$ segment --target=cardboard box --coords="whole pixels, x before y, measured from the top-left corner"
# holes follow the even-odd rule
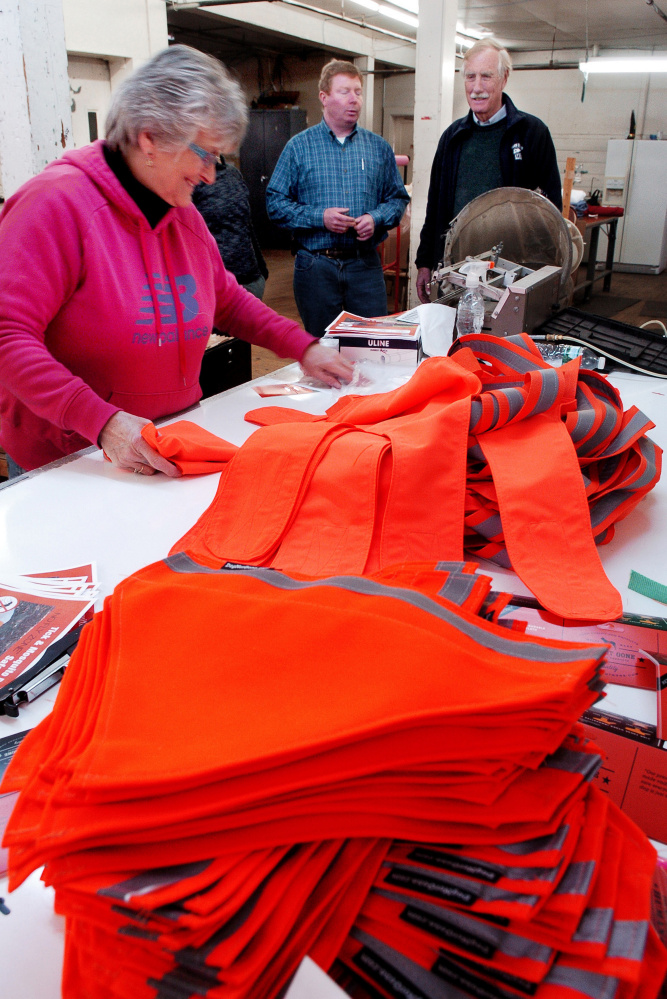
[[[667,620],[661,617],[633,614],[624,614],[616,621],[588,625],[572,624],[545,611],[531,598],[521,598],[522,604],[512,602],[501,612],[498,623],[526,622],[525,633],[542,637],[573,641],[583,641],[597,644],[601,642],[608,643],[609,648],[603,668],[603,679],[607,682],[649,690],[656,690],[656,671],[662,666],[662,673],[667,672]]]
[[[420,339],[384,338],[377,336],[361,337],[357,336],[353,337],[338,336],[340,354],[351,361],[368,360],[383,364],[395,364],[417,366],[420,359]]]
[[[654,726],[633,719],[592,708],[583,715],[581,720],[588,735],[601,750],[604,760],[594,782],[602,792],[607,794],[649,837],[660,842],[667,842],[667,754]]]

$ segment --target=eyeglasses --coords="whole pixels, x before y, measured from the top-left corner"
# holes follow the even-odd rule
[[[217,164],[221,164],[222,160],[220,155],[208,151],[192,142],[188,144],[188,148],[196,154],[204,163],[207,167],[214,166]]]

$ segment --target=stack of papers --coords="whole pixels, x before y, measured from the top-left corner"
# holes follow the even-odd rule
[[[527,637],[480,618],[491,584],[468,564],[400,564],[368,577],[309,579],[240,564],[213,571],[177,555],[125,579],[85,630],[61,685],[53,713],[19,745],[1,790],[22,791],[7,829],[11,888],[44,864],[43,880],[55,887],[57,911],[67,916],[63,999],[181,999],[277,999],[306,955],[375,995],[450,996],[444,972],[521,985],[524,994],[556,999],[551,983],[590,975],[599,987],[594,996],[636,996],[635,984],[660,980],[667,958],[648,928],[650,873],[656,856],[645,837],[589,784],[601,760],[576,720],[597,699],[606,646]],[[388,975],[411,984],[411,992],[388,986]]]
[[[66,570],[14,576],[4,575],[0,580],[0,715],[17,716],[19,703],[31,700],[59,679],[78,637],[80,628],[75,627],[91,614],[98,589],[94,564],[89,564]]]

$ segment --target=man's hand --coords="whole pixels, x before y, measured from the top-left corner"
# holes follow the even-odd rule
[[[340,388],[342,382],[349,382],[353,376],[353,365],[340,355],[338,351],[315,342],[307,348],[301,360],[301,367],[307,375],[323,382],[334,388]]]
[[[367,213],[353,220],[354,222],[358,241],[366,241],[373,235],[375,227],[375,223],[371,215]]]
[[[332,207],[325,210],[323,218],[324,226],[333,233],[342,233],[355,226],[356,220],[348,215],[349,208],[336,207]]]
[[[416,288],[419,299],[422,303],[427,304],[431,301],[430,293],[431,283],[431,270],[427,267],[423,267],[418,269],[417,275]]]
[[[150,447],[140,434],[142,429],[150,420],[119,411],[108,420],[99,435],[99,445],[113,464],[127,470],[149,475],[161,472],[171,477],[178,477],[181,473],[175,466]]]

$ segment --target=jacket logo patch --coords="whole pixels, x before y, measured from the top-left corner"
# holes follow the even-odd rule
[[[197,289],[194,277],[190,274],[176,276],[176,286],[184,322],[188,322],[199,314],[199,306],[195,294]],[[162,323],[168,325],[177,323],[177,315],[175,303],[168,278],[164,278],[158,274],[153,274],[152,277]],[[147,325],[153,325],[155,320],[153,301],[149,284],[143,284],[142,289],[140,313],[144,314],[146,318],[137,319],[136,324]]]
[[[523,147],[521,143],[515,142],[512,146],[512,150],[514,157],[516,161],[522,161],[522,157]]]

